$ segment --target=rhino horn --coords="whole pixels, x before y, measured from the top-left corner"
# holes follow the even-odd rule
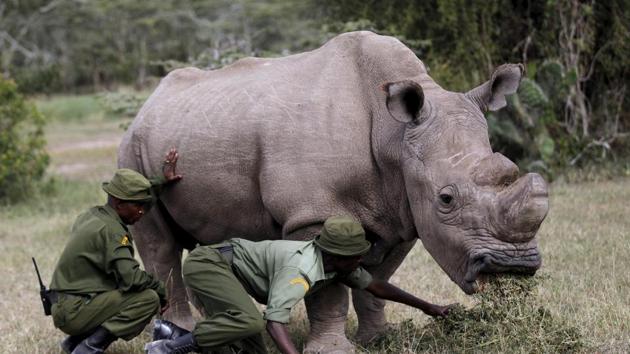
[[[525,67],[521,64],[504,64],[495,69],[490,80],[467,92],[466,96],[475,103],[476,103],[483,112],[498,110],[506,106],[506,101],[505,96],[515,93],[519,86]]]
[[[382,86],[387,95],[386,103],[388,111],[394,119],[402,123],[407,123],[411,122],[418,123],[424,103],[424,94],[420,85],[413,81],[409,80],[404,80],[402,81],[387,83]]]
[[[548,200],[548,192],[546,183],[540,175],[532,173],[528,173],[500,193],[498,207],[497,211],[499,224],[501,231],[497,237],[507,242],[526,242],[533,239],[542,222],[545,218],[549,209]]]

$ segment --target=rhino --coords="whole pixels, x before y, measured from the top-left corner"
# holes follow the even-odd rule
[[[158,205],[132,229],[144,266],[167,282],[171,306],[166,317],[184,326],[191,326],[191,312],[181,277],[182,250],[235,237],[253,240],[274,239],[309,240],[316,236],[327,217],[348,214],[361,222],[373,247],[361,263],[376,278],[389,279],[418,239],[443,270],[467,295],[475,292],[482,274],[513,272],[533,274],[542,264],[535,236],[548,211],[547,184],[539,174],[529,173],[519,176],[518,166],[490,147],[485,111],[496,111],[506,105],[506,95],[516,92],[523,74],[522,64],[504,64],[495,69],[488,81],[465,93],[446,91],[429,76],[425,66],[410,49],[395,38],[363,31],[340,34],[313,51],[277,58],[245,58],[219,70],[179,69],[168,74],[148,99],[125,134],[118,151],[119,167],[131,168],[150,176],[161,174],[162,153],[175,146],[180,153],[179,170],[184,176],[181,182],[163,192]],[[304,352],[352,352],[353,346],[343,333],[349,304],[347,289],[342,285],[333,285],[304,299],[311,328]],[[358,320],[357,340],[365,343],[387,329],[384,302],[361,290],[353,290],[351,296]]]

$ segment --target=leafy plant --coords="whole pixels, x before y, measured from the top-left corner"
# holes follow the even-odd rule
[[[43,128],[45,121],[43,117],[32,104],[28,103],[18,91],[16,84],[12,81],[5,80],[0,77],[0,200],[6,202],[13,202],[24,198],[29,195],[36,181],[41,180],[50,159],[44,149],[45,145]]]
[[[508,98],[508,108],[501,111],[489,114],[488,118],[491,140],[495,149],[502,152],[511,159],[517,161],[523,169],[545,174],[549,178],[553,177],[553,167],[564,164],[565,154],[557,153],[559,149],[556,142],[566,137],[563,132],[559,137],[555,129],[558,123],[558,116],[562,114],[564,102],[568,89],[575,81],[575,75],[566,71],[558,61],[544,61],[537,70],[534,79],[528,78],[523,79],[516,94]]]
[[[138,113],[146,98],[146,97],[132,93],[126,92],[106,92],[98,95],[99,101],[108,115],[116,117],[124,117],[129,118],[133,117]]]

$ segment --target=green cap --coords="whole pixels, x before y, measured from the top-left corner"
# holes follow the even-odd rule
[[[102,187],[106,193],[119,199],[127,201],[147,202],[152,200],[150,188],[151,188],[151,184],[148,179],[141,174],[130,169],[118,169],[114,175],[110,182],[103,182]]]
[[[315,238],[314,243],[328,253],[341,256],[356,256],[366,254],[369,250],[371,246],[370,242],[365,239],[365,232],[360,223],[348,216],[329,217],[325,222],[320,234]]]

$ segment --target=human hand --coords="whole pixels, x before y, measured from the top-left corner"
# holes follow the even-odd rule
[[[181,175],[176,173],[176,166],[178,158],[178,153],[176,148],[171,148],[167,154],[166,153],[165,159],[162,166],[162,170],[167,183],[175,182],[180,180],[184,177]]]
[[[450,304],[445,306],[437,305],[433,305],[429,307],[425,313],[433,317],[447,317],[451,310],[457,306],[459,306],[458,302],[453,304]]]

